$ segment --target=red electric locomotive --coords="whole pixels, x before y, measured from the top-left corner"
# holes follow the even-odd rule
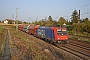
[[[54,31],[54,35],[55,39],[54,38],[55,41],[53,42],[60,43],[69,43],[67,30],[68,29],[64,28],[52,27],[53,31]]]

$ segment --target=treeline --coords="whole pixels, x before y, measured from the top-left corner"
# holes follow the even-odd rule
[[[79,19],[79,12],[78,14],[77,10],[75,10],[72,12],[71,19],[72,20],[65,20],[64,17],[60,17],[58,21],[53,19],[52,16],[48,16],[48,19],[44,19],[40,20],[37,21],[37,20],[31,23],[29,22],[24,22],[26,21],[23,22],[19,20],[17,21],[8,20],[8,24],[13,24],[14,21],[15,23],[16,24],[33,24],[37,25],[38,24],[42,26],[57,26],[62,27],[64,23],[65,24],[66,24],[67,29],[69,33],[70,34],[78,35],[81,34],[85,35],[83,34],[88,35],[90,32],[90,20],[87,18],[81,19],[83,20]]]
[[[75,35],[82,34],[86,34],[90,33],[90,20],[87,18],[81,20],[80,18],[79,20],[79,14],[78,16],[79,13],[75,10],[72,12],[71,19],[70,21],[65,20],[64,17],[60,17],[60,18],[57,22],[55,19],[54,21],[50,15],[47,20],[45,19],[44,19],[37,21],[31,23],[36,24],[48,26],[61,26],[59,27],[63,26],[64,22],[65,23],[69,32],[69,34],[74,34]]]

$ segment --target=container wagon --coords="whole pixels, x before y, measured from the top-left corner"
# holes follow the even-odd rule
[[[45,26],[41,26],[37,28],[36,33],[36,37],[43,39],[45,39],[45,31],[46,27]]]
[[[25,25],[24,28],[24,32],[28,33],[28,29],[30,25]]]

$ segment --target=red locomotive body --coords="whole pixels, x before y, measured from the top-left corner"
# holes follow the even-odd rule
[[[70,42],[68,40],[68,35],[67,30],[68,29],[64,28],[52,27],[52,28],[54,32],[55,42],[60,43],[64,42],[66,43]]]

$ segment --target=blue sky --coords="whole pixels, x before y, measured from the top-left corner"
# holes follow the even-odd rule
[[[12,19],[12,14],[14,19],[16,18],[16,10],[17,6],[19,8],[18,11],[18,19],[23,21],[27,21],[31,22],[36,20],[38,17],[38,20],[44,19],[46,17],[47,19],[49,15],[53,17],[52,18],[55,20],[57,20],[61,17],[65,17],[63,18],[70,20],[72,12],[76,9],[78,11],[80,8],[81,12],[81,19],[88,18],[90,19],[90,4],[90,0],[0,0],[0,20],[3,20],[7,18]],[[88,12],[89,14],[84,14]],[[30,20],[29,18],[30,16]]]

